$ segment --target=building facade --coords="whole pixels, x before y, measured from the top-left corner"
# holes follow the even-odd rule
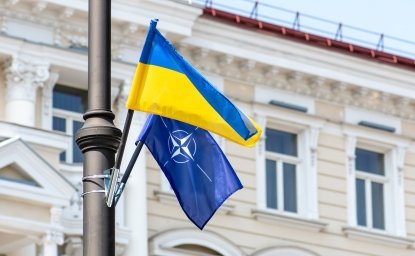
[[[111,97],[116,126],[122,129],[126,111],[124,106],[149,22],[154,16],[160,19],[158,28],[184,56],[229,98],[263,127],[264,133],[255,148],[245,148],[215,136],[245,187],[230,197],[201,232],[185,216],[149,151],[141,154],[117,208],[116,227],[116,253],[120,256],[144,255],[307,256],[415,255],[415,100],[415,61],[403,63],[397,55],[388,63],[372,50],[368,56],[358,55],[357,48],[342,49],[312,45],[310,34],[302,40],[270,31],[265,31],[262,23],[244,24],[237,15],[230,19],[184,1],[156,0],[112,0],[112,46]],[[76,145],[73,134],[84,124],[82,116],[87,106],[87,30],[88,2],[84,0],[0,0],[0,256],[82,256],[82,155]],[[134,141],[145,121],[145,113],[135,113],[122,168],[124,170],[134,149]]]

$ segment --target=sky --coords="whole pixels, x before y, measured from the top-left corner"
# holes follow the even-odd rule
[[[295,13],[285,12],[265,5],[270,5],[290,10],[294,12],[298,11],[302,14],[306,14],[335,22],[332,24],[320,21],[315,19],[300,15],[300,26],[302,30],[307,30],[306,26],[314,29],[323,30],[334,36],[337,30],[339,22],[351,26],[375,32],[377,34],[364,33],[360,31],[344,26],[343,31],[344,41],[347,41],[345,37],[352,37],[356,39],[361,40],[363,45],[367,42],[376,47],[381,33],[385,34],[384,43],[385,51],[391,51],[398,50],[399,55],[415,58],[415,0],[305,0],[259,0],[258,15],[281,19],[280,24],[292,27],[295,17]],[[252,10],[254,0],[212,0],[214,7],[229,6],[236,9],[243,9],[249,12]],[[413,42],[413,44],[395,40],[390,37],[395,37]],[[195,0],[192,2],[206,2],[203,0]],[[319,34],[318,30],[314,30],[315,34]],[[407,54],[401,51],[409,52],[411,54]],[[284,20],[287,24],[281,24]]]

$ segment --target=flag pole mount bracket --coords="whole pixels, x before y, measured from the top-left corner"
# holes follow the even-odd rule
[[[104,180],[106,194],[105,200],[108,207],[111,207],[115,198],[117,197],[117,193],[120,181],[119,182],[120,174],[120,169],[116,168],[112,168],[108,170],[106,170],[108,174],[109,171],[111,173],[107,175],[109,176],[109,178]]]
[[[88,194],[97,193],[104,193],[105,195],[106,200],[107,200],[110,190],[113,179],[112,179],[115,174],[113,173],[117,173],[117,177],[113,180],[117,181],[118,180],[119,170],[116,172],[113,171],[113,168],[102,171],[105,174],[101,174],[86,176],[82,178],[82,182],[90,182],[95,184],[99,186],[101,189],[92,190],[84,192],[81,194],[81,198]],[[104,181],[104,186],[103,186],[96,180],[100,180],[98,179],[103,179]]]

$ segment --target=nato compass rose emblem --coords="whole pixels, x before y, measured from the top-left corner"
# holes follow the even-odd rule
[[[171,155],[171,159],[175,162],[180,164],[181,163],[186,163],[191,160],[195,161],[193,157],[196,152],[196,143],[193,137],[192,138],[193,133],[189,134],[189,133],[183,130],[176,130],[169,133],[168,145],[169,151]]]
[[[170,131],[162,117],[161,119],[164,125],[169,132],[169,137],[167,143],[170,155],[170,160],[165,162],[164,167],[171,160],[178,164],[184,164],[190,161],[199,168],[205,176],[210,182],[212,182],[211,178],[207,174],[200,165],[196,162],[194,157],[196,153],[197,146],[196,145],[196,141],[193,136],[193,132],[199,128],[196,126],[194,131],[190,133],[186,131],[182,130],[178,130]]]

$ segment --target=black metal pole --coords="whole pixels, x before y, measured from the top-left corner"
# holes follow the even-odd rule
[[[88,111],[84,114],[85,124],[76,134],[76,140],[84,155],[84,167],[83,189],[84,193],[83,208],[83,256],[115,256],[115,207],[106,207],[103,180],[104,171],[114,167],[114,156],[120,142],[121,131],[113,125],[114,115],[111,111],[110,90],[111,72],[111,0],[89,0],[89,44],[88,67]]]

